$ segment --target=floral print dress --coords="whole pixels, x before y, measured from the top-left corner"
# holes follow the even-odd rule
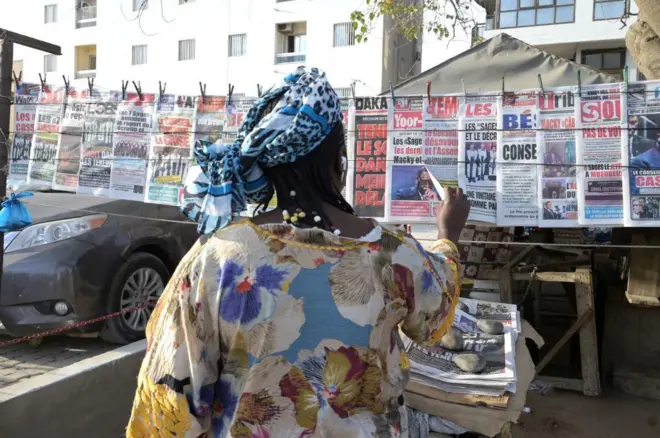
[[[152,315],[147,331],[147,352],[138,379],[138,387],[127,432],[128,438],[151,437],[289,438],[294,437],[409,437],[407,412],[402,395],[408,379],[408,366],[398,330],[421,344],[435,344],[451,324],[459,292],[459,283],[456,247],[441,239],[428,253],[411,237],[384,229],[375,240],[345,239],[321,230],[302,230],[286,225],[256,225],[246,219],[198,242],[181,262]]]

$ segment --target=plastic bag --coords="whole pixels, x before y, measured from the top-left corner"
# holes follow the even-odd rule
[[[3,207],[0,211],[0,232],[6,232],[17,231],[26,227],[32,224],[32,219],[30,213],[20,199],[33,196],[33,192],[21,192],[17,194],[12,193],[7,200],[3,201],[1,205]]]

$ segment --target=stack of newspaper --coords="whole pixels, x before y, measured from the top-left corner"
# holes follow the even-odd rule
[[[411,364],[411,379],[408,389],[421,388],[427,394],[431,389],[438,399],[459,404],[477,406],[486,406],[497,409],[506,409],[510,395],[516,392],[516,367],[515,361],[516,341],[521,329],[520,317],[515,305],[461,298],[456,310],[452,328],[441,342],[430,347],[422,347],[403,335],[407,355]]]

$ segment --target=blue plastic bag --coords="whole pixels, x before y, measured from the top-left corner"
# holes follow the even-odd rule
[[[33,192],[21,192],[17,194],[12,193],[7,200],[3,201],[1,205],[3,207],[0,211],[0,232],[6,232],[17,231],[26,227],[32,224],[32,219],[30,213],[20,199],[33,196]]]

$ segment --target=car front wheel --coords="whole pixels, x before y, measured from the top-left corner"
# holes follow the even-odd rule
[[[144,338],[146,326],[153,310],[166,285],[170,275],[167,268],[160,259],[150,253],[133,253],[119,270],[112,283],[107,303],[107,313],[113,313],[119,311],[125,311],[125,313],[107,320],[100,334],[101,338],[108,342],[122,344],[130,343]]]

